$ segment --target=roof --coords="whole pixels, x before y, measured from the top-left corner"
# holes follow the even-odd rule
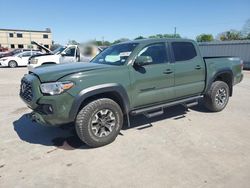
[[[193,40],[180,38],[152,38],[148,39],[142,39],[129,41],[123,42],[121,43],[142,43],[144,44],[149,43],[164,42],[168,41],[173,42],[173,41],[188,42],[193,42]]]
[[[47,33],[51,33],[51,30],[48,28],[46,28],[46,29],[42,31],[43,30],[33,30],[19,29],[4,29],[0,28],[0,31],[6,31],[21,32],[38,32]]]

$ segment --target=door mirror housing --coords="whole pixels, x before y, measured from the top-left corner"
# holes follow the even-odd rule
[[[66,56],[66,54],[63,50],[63,52],[61,52],[61,56]]]
[[[149,64],[153,62],[153,60],[151,56],[138,56],[135,61],[135,64],[139,66],[143,66]]]

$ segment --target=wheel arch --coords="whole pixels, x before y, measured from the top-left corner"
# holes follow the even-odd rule
[[[103,98],[109,98],[113,100],[118,103],[118,104],[121,108],[124,114],[126,114],[129,112],[129,108],[130,104],[129,103],[129,99],[127,93],[125,89],[122,85],[114,83],[110,83],[108,84],[104,84],[90,87],[82,90],[76,97],[72,105],[69,116],[72,122],[73,121],[75,120],[77,114],[83,106],[96,99]]]
[[[229,96],[232,96],[233,90],[233,79],[234,79],[232,70],[228,69],[224,69],[219,71],[210,79],[210,80],[207,91],[211,88],[212,83],[216,81],[222,81],[226,83],[229,87]]]

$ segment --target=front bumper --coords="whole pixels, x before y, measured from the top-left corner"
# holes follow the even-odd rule
[[[57,126],[63,124],[69,123],[73,121],[75,121],[70,118],[70,110],[72,106],[74,100],[73,96],[66,92],[59,95],[49,96],[43,95],[40,90],[40,83],[39,79],[35,76],[31,74],[29,74],[24,76],[25,83],[29,82],[30,84],[31,82],[32,97],[27,99],[26,95],[23,95],[22,90],[22,86],[21,84],[20,92],[20,96],[23,101],[27,104],[27,106],[33,110],[31,117],[32,120],[44,125]]]
[[[4,67],[8,66],[8,63],[5,61],[0,61],[0,68],[1,66]]]
[[[37,66],[34,64],[29,64],[27,65],[28,71],[32,72]]]

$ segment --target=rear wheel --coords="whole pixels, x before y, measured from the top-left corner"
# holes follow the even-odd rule
[[[91,102],[82,108],[78,114],[76,120],[75,125],[76,131],[80,139],[84,142],[91,147],[98,147],[109,144],[109,143],[113,142],[119,133],[123,123],[123,116],[122,111],[120,107],[117,103],[110,99],[106,98],[102,98]]]
[[[8,65],[10,68],[14,68],[17,67],[17,62],[13,60],[9,61]]]
[[[228,102],[229,98],[229,87],[225,82],[221,81],[215,81],[212,85],[210,89],[207,94],[206,94],[204,98],[205,102],[205,104],[206,108],[213,112],[218,112],[224,109],[226,106]]]

